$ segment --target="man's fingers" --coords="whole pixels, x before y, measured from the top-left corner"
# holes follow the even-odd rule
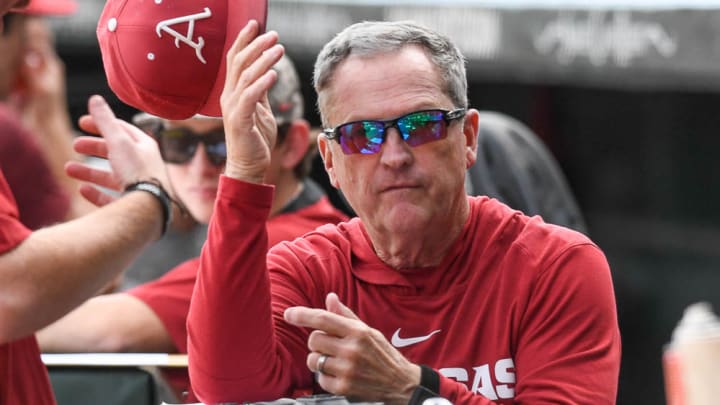
[[[74,150],[79,153],[86,155],[99,157],[103,158],[107,158],[108,152],[106,141],[102,138],[95,137],[89,136],[83,136],[75,139],[73,143]]]
[[[118,120],[116,121],[120,128],[124,128],[124,133],[128,135],[134,142],[138,142],[145,138],[149,138],[152,137],[139,128],[134,125],[123,120]]]
[[[257,80],[245,88],[242,93],[242,97],[249,100],[260,100],[263,96],[263,94],[267,93],[269,90],[275,83],[277,79],[277,73],[273,70],[265,72],[265,74]],[[257,107],[258,103],[257,102],[251,106],[257,111]]]
[[[94,184],[98,186],[113,190],[120,190],[120,183],[112,173],[89,165],[77,162],[70,162],[65,165],[65,171],[69,176],[78,180]]]
[[[276,127],[276,124],[272,110],[269,103],[267,92],[264,92],[261,97],[260,101],[256,102],[256,115],[260,124],[268,123]],[[277,80],[277,78],[274,79]]]
[[[247,64],[239,74],[237,81],[238,85],[242,88],[249,87],[251,84],[261,80],[260,78],[268,72],[280,59],[284,53],[284,47],[278,44],[274,44],[260,49],[245,50],[235,58],[243,61],[248,60],[248,56],[243,53],[253,51],[258,54],[251,57],[252,63]],[[277,40],[276,34],[274,39]],[[265,41],[272,43],[270,40]]]
[[[108,138],[113,136],[119,131],[119,127],[117,124],[117,119],[109,106],[104,99],[104,98],[98,95],[94,95],[90,97],[88,104],[88,109],[93,120],[99,132],[103,134],[104,137]]]
[[[326,300],[326,307],[328,311],[344,316],[351,319],[359,320],[359,319],[350,308],[343,304],[340,300],[336,293],[332,292],[327,295]]]
[[[227,64],[228,73],[226,77],[226,84],[231,88],[235,88],[241,79],[250,77],[249,67],[258,63],[265,51],[277,45],[278,35],[275,31],[269,31],[259,36],[242,48],[235,49],[235,53],[229,53]],[[245,82],[250,82],[254,79],[245,79]],[[256,73],[255,78],[258,76]]]
[[[272,109],[269,102],[269,98],[267,93],[264,93],[262,97],[258,104],[259,104],[258,111],[263,113],[264,114],[268,114],[272,115]]]
[[[259,25],[256,20],[250,20],[246,25],[239,33],[233,44],[226,55],[226,79],[224,87],[226,92],[230,88],[234,88],[237,79],[239,66],[234,66],[233,61],[236,55],[250,43],[251,40],[257,36]]]
[[[285,310],[284,317],[287,322],[296,326],[320,330],[335,336],[343,337],[353,330],[353,323],[357,321],[322,309],[311,308],[298,306],[296,307],[291,307]]]
[[[335,375],[333,372],[333,364],[329,363],[336,363],[340,361],[340,360],[332,356],[319,352],[313,351],[308,354],[307,359],[307,366],[311,371],[316,372],[320,372],[326,375]],[[322,356],[325,356],[325,359],[322,359]]]
[[[256,107],[255,103],[260,100],[263,96],[273,85],[277,79],[277,74],[272,68],[280,59],[284,53],[284,48],[277,44],[265,50],[258,48],[256,57],[252,58],[247,55],[248,49],[243,49],[241,53],[235,56],[233,63],[227,67],[233,71],[229,74],[225,84],[225,90],[220,98],[224,108],[234,108],[238,104],[254,110]],[[228,112],[223,111],[224,115],[228,116]],[[246,115],[246,111],[239,114]],[[257,45],[254,41],[252,45]]]
[[[87,200],[91,203],[99,207],[103,206],[115,200],[115,198],[88,184],[81,185],[79,190],[81,195]]]
[[[101,134],[94,121],[92,116],[86,114],[80,117],[78,121],[78,124],[81,130],[85,131],[85,132],[97,135],[101,135]]]

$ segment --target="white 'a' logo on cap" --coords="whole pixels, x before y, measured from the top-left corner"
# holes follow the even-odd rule
[[[160,38],[162,35],[162,31],[167,33],[175,38],[175,46],[179,49],[181,41],[195,50],[197,58],[205,65],[206,61],[201,53],[205,43],[203,37],[199,36],[197,38],[197,42],[193,42],[194,27],[196,19],[197,20],[211,17],[211,12],[209,8],[205,7],[203,12],[195,14],[165,20],[158,23],[156,27],[156,32]],[[177,31],[170,27],[171,26],[180,23],[188,23],[187,33],[183,36]]]

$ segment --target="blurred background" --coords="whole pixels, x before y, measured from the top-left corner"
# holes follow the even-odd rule
[[[720,310],[720,185],[718,181],[720,136],[720,1],[716,0],[574,0],[472,0],[396,1],[392,2],[352,0],[270,0],[268,28],[277,30],[303,78],[310,122],[319,125],[311,83],[312,63],[321,46],[343,27],[355,21],[413,19],[450,35],[467,55],[471,105],[477,109],[504,112],[531,127],[552,151],[567,176],[588,223],[590,235],[607,254],[613,272],[623,344],[623,355],[618,404],[664,404],[661,353],[687,304],[705,300]],[[96,23],[105,1],[101,0],[77,0],[80,6],[75,16],[52,19],[60,55],[67,65],[69,106],[75,119],[85,112],[87,96],[96,93],[105,95],[121,117],[128,118],[136,111],[117,100],[107,87],[95,34]]]

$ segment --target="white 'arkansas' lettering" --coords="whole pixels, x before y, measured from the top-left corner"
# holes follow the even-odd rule
[[[475,374],[472,386],[471,391],[479,393],[491,400],[497,400],[498,398],[496,394],[494,389],[492,380],[489,371],[489,364],[485,364],[477,367],[473,367]]]
[[[496,388],[498,396],[502,399],[513,398],[515,394],[514,384],[516,383],[516,377],[515,372],[511,371],[515,366],[512,358],[506,358],[497,361],[495,365],[495,378],[500,383],[506,383],[497,385]],[[507,385],[512,383],[512,386]]]
[[[512,358],[505,358],[497,361],[492,369],[488,364],[473,367],[474,374],[471,388],[472,392],[480,394],[491,400],[514,398],[515,394],[514,385],[516,381],[516,376],[514,370],[514,363]],[[458,367],[440,368],[439,373],[447,377],[452,378],[467,385],[470,380],[468,370]],[[494,372],[494,378],[499,384],[495,386],[491,373],[491,369]]]
[[[181,42],[189,46],[195,50],[197,58],[205,65],[206,61],[202,55],[202,50],[205,43],[202,36],[198,36],[197,42],[193,41],[195,21],[201,19],[208,18],[212,15],[209,8],[205,7],[203,12],[198,13],[166,20],[159,22],[156,26],[156,32],[158,37],[162,37],[162,31],[167,33],[175,38],[175,45],[178,49]],[[184,36],[170,26],[180,23],[188,23],[187,33]]]

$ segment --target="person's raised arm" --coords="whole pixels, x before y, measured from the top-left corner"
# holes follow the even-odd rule
[[[148,192],[133,191],[102,208],[76,220],[43,229],[33,233],[12,250],[0,255],[0,343],[10,341],[30,334],[54,321],[94,294],[116,276],[148,244],[160,236],[163,225],[163,205],[157,197]],[[127,185],[142,180],[157,179],[162,184],[168,184],[165,168],[154,140],[138,129],[117,119],[101,96],[92,96],[89,102],[89,109],[92,119],[104,138],[90,143],[98,156],[107,153],[113,172],[103,175],[82,169],[77,171],[93,174],[87,180],[121,189]],[[82,151],[84,142],[79,139],[75,146]]]
[[[251,21],[240,33],[227,55],[227,74],[221,101],[227,145],[227,160],[225,172],[221,179],[214,213],[210,223],[207,241],[203,251],[188,318],[188,341],[189,369],[194,391],[200,400],[208,403],[235,402],[258,399],[274,388],[283,391],[282,387],[259,387],[265,381],[254,372],[261,363],[275,354],[273,323],[271,316],[270,289],[265,263],[268,246],[265,223],[271,209],[273,188],[263,185],[277,134],[276,124],[266,96],[278,76],[272,69],[285,51],[277,44],[278,34],[271,31],[256,37],[259,27],[256,21]],[[253,334],[242,332],[245,341],[238,342],[237,327],[252,328]],[[244,386],[258,387],[253,391],[243,390]],[[243,320],[237,318],[238,312],[242,312]]]

